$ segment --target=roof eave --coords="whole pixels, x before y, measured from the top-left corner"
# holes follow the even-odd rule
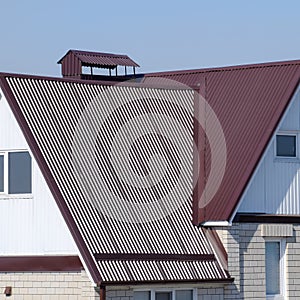
[[[100,285],[107,286],[112,286],[133,285],[144,285],[165,284],[172,284],[172,283],[176,284],[180,283],[185,284],[183,283],[196,284],[206,284],[204,283],[210,284],[214,284],[212,283],[219,284],[229,284],[233,282],[234,281],[234,277],[227,277],[229,278],[211,279],[202,279],[176,280],[157,280],[137,281],[103,281]]]
[[[231,226],[231,223],[229,221],[225,220],[226,221],[204,221],[204,222],[200,224],[200,226],[205,227],[224,227]]]

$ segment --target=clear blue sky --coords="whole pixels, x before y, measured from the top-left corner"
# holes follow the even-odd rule
[[[47,1],[29,0],[25,1],[9,0],[0,0],[1,22],[1,40],[0,71],[60,76],[60,67],[55,63],[69,49],[78,49],[127,54],[141,65],[139,72],[185,69],[293,59],[300,59],[300,0],[193,0],[179,1],[159,0],[145,1],[141,0],[113,1],[90,0],[82,1],[57,0]]]

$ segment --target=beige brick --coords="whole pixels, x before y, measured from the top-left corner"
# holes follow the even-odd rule
[[[0,273],[0,286],[12,286],[12,295],[11,300],[23,300],[27,299],[34,300],[52,300],[63,299],[82,300],[80,299],[92,300],[99,299],[99,296],[90,282],[85,272],[47,272],[23,273]],[[7,299],[4,294],[0,294],[0,300]],[[85,292],[86,298],[83,295]]]

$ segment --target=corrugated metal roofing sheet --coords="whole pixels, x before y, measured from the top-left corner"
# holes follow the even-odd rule
[[[102,277],[104,282],[111,282],[112,278],[114,282],[140,282],[163,281],[208,281],[214,278],[226,278],[220,267],[216,261],[142,261],[138,260],[114,261],[108,260],[110,261],[100,261],[98,262]]]
[[[231,67],[184,71],[147,74],[143,82],[157,82],[157,77],[171,79],[186,84],[200,90],[200,94],[204,97],[219,119],[225,136],[227,149],[227,157],[225,174],[220,187],[212,200],[197,212],[198,217],[196,222],[201,223],[207,221],[220,221],[229,220],[263,152],[294,92],[299,83],[300,73],[300,61],[271,63]],[[211,158],[208,150],[205,157],[205,169],[210,170]],[[206,124],[212,124],[210,115],[206,115]],[[209,175],[208,172],[204,175],[204,182]],[[218,141],[218,136],[214,137]]]
[[[105,66],[114,67],[119,65],[122,66],[126,66],[139,67],[139,65],[126,55],[113,54],[107,53],[93,52],[87,51],[73,50],[69,50],[67,54],[57,62],[61,64],[66,56],[72,54],[76,57],[81,61],[83,65],[101,66]]]
[[[192,190],[192,163],[193,91],[114,86],[109,87],[98,84],[78,83],[74,81],[33,78],[29,76],[5,76],[1,81],[1,85],[20,124],[52,191],[78,245],[84,253],[86,247],[91,255],[85,253],[85,262],[94,271],[94,280],[97,281],[97,272],[108,282],[127,280],[131,275],[134,280],[143,280],[147,278],[153,280],[177,280],[181,275],[186,279],[206,278],[217,280],[229,277],[215,259],[207,264],[199,261],[186,263],[176,262],[122,262],[111,260],[98,262],[96,271],[93,266],[96,262],[95,255],[103,253],[111,254],[126,253],[137,254],[144,253],[177,254],[195,254],[204,255],[213,253],[210,243],[206,238],[202,230],[192,226],[191,194]],[[167,192],[176,180],[176,163],[169,171],[169,176],[153,189],[133,189],[115,178],[108,161],[108,145],[112,144],[115,135],[125,123],[148,112],[159,115],[162,111],[166,114],[177,118],[189,132],[189,141],[179,141],[179,147],[185,149],[185,158],[190,162],[182,166],[188,175],[181,183],[184,192],[172,195],[172,213],[156,220],[140,223],[129,223],[104,213],[95,204],[95,200],[100,206],[110,196],[104,194],[100,184],[101,180],[107,183],[113,192],[130,200],[139,199],[141,203],[146,203]],[[95,140],[89,140],[91,132],[80,132],[83,143],[78,146],[76,160],[78,165],[74,166],[74,139],[78,125],[84,114],[91,107],[93,112],[84,120],[90,129],[98,126],[103,116],[109,111],[113,112],[102,128],[96,128],[100,133],[97,137],[98,153],[97,168],[87,159],[94,156],[93,149],[88,143]],[[133,156],[137,161],[142,160],[137,170],[141,171],[141,166],[147,161],[148,155],[160,150],[161,140],[151,137],[141,141]],[[183,106],[189,111],[190,115],[181,114],[172,105],[172,100]],[[125,211],[123,207],[117,205],[108,209],[115,213],[132,214],[131,210]],[[135,99],[123,104],[124,109],[115,110],[117,102]],[[156,126],[162,125],[158,116]],[[164,203],[161,208],[163,213],[166,208]],[[73,218],[77,227],[73,229]],[[179,202],[178,210],[173,208]],[[155,271],[158,264],[161,271]],[[176,160],[176,152],[171,156]],[[175,132],[181,129],[174,127]],[[81,233],[79,238],[76,229]],[[128,139],[133,137],[128,133]],[[129,271],[125,272],[125,266]]]

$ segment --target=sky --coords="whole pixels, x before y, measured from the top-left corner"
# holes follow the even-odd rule
[[[56,0],[46,1],[36,0],[0,0],[1,23],[0,56],[0,71],[5,72],[56,76],[60,76],[60,66],[56,62],[70,49],[74,49],[127,54],[142,67],[138,69],[138,73],[172,70],[190,69],[296,59],[300,59],[300,0],[190,0],[183,1],[159,0],[144,1],[140,0],[115,1],[89,0],[84,1]]]

